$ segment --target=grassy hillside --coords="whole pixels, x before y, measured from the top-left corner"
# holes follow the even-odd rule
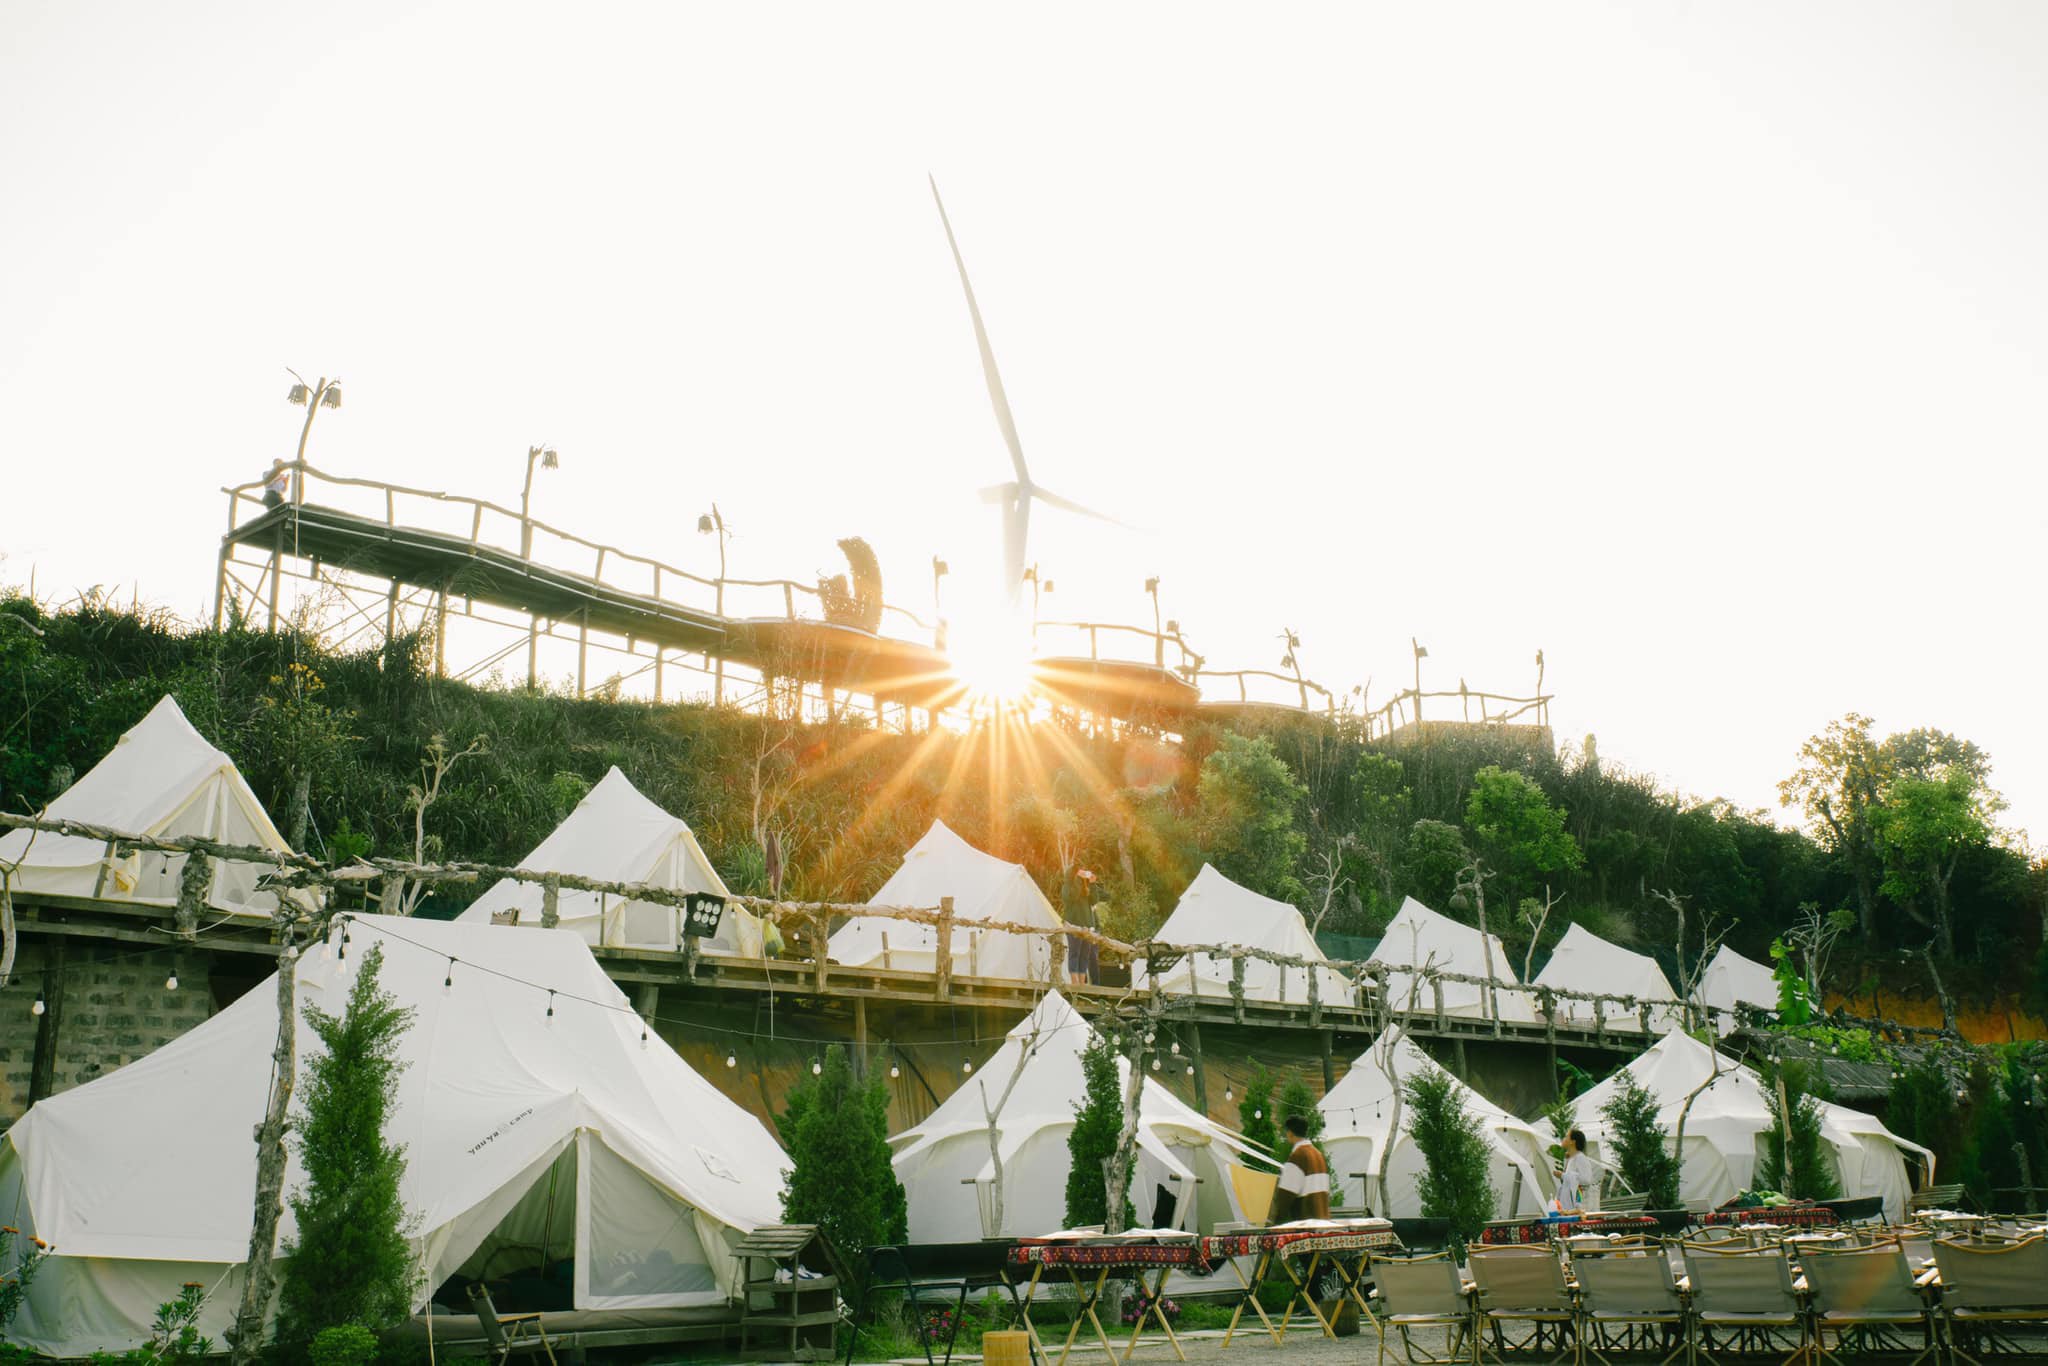
[[[335,654],[294,636],[186,630],[167,618],[88,603],[54,614],[16,597],[1,600],[0,678],[0,804],[32,810],[93,764],[163,693],[173,694],[197,727],[233,756],[281,826],[314,852],[410,854],[414,827],[408,799],[430,744],[481,749],[456,763],[426,817],[429,856],[515,861],[541,840],[612,764],[653,799],[688,820],[736,890],[766,891],[762,841],[773,830],[784,851],[786,895],[822,899],[865,899],[934,818],[1030,869],[1057,902],[1063,865],[1094,868],[1114,932],[1139,934],[1159,922],[1205,859],[1260,890],[1296,901],[1328,931],[1373,935],[1407,894],[1453,911],[1458,870],[1476,851],[1488,860],[1487,908],[1521,970],[1531,933],[1517,908],[1551,897],[1535,960],[1571,921],[1669,957],[1673,913],[1654,893],[1666,889],[1731,920],[1733,945],[1760,958],[1808,902],[1826,909],[1853,903],[1856,878],[1845,857],[1754,812],[1678,796],[1600,760],[1590,742],[1550,755],[1479,736],[1396,750],[1363,743],[1349,726],[1282,718],[1231,731],[1202,727],[1175,744],[1144,735],[1107,742],[1059,726],[906,736],[877,733],[859,719],[813,726],[710,708],[488,690],[432,679],[428,642],[413,638],[370,653]],[[1958,848],[1948,884],[1957,928],[1951,989],[2023,985],[2040,952],[2043,871],[1994,840]],[[1929,939],[1904,896],[1876,906],[1873,935],[1851,937],[1834,984],[1848,992],[1870,974],[1914,977],[1899,956]]]

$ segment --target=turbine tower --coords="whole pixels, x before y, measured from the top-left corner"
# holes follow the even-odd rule
[[[1046,506],[1117,525],[1116,520],[1035,485],[1031,479],[1013,417],[968,274],[934,177],[928,176],[964,292],[995,417],[1009,451],[1015,479],[980,490],[982,501],[1002,507],[1005,586],[1011,608],[1018,607],[1028,551],[1028,533],[1032,502],[1040,502]]]

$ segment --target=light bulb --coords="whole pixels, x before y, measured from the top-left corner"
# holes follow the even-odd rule
[[[1186,1075],[1192,1077],[1194,1074],[1194,1068],[1191,1063],[1185,1068]]]
[[[550,989],[546,1014],[546,1018],[551,1021],[555,1014],[554,1005],[555,992]]]
[[[444,976],[444,990],[452,990],[452,969],[455,964],[455,959],[451,957]]]
[[[32,1005],[31,1012],[32,1016],[39,1017],[45,1014],[46,1007],[43,999],[39,996]]]
[[[963,1074],[971,1074],[973,1067],[971,1060],[964,1060],[962,1067]]]
[[[165,983],[165,990],[170,991],[174,991],[178,989],[178,978],[175,972],[173,972],[167,976]]]
[[[889,1075],[891,1079],[896,1079],[900,1078],[900,1068],[896,1065],[892,1064],[889,1070]]]
[[[1180,1049],[1179,1041],[1175,1041],[1170,1044],[1170,1052],[1175,1055],[1179,1055]]]
[[[1224,1098],[1227,1102],[1233,1101],[1234,1097],[1233,1089],[1227,1086]]]
[[[811,1067],[812,1075],[817,1076],[822,1075],[822,1065],[819,1061],[814,1061]]]
[[[1264,1118],[1262,1109],[1255,1109],[1254,1116],[1255,1120]]]
[[[643,1050],[647,1047],[649,1034],[648,1028],[643,1020],[643,1026],[642,1033],[640,1037],[640,1045]]]
[[[737,1064],[736,1054],[729,1053],[724,1063],[728,1069],[736,1068]]]

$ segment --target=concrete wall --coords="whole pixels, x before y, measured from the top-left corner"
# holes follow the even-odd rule
[[[71,940],[63,950],[61,1005],[51,1006],[58,1000],[48,940],[28,939],[21,947],[10,984],[0,991],[0,1121],[10,1123],[27,1110],[38,1034],[54,1016],[57,1026],[52,1090],[60,1092],[142,1057],[208,1019],[217,1009],[207,954],[181,954],[171,948],[137,950],[127,944],[100,947]],[[46,1002],[45,1016],[35,1016],[32,1007],[40,995]],[[178,988],[167,989],[166,980],[175,970]]]

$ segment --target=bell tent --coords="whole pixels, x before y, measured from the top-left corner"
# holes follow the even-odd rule
[[[1412,1076],[1445,1071],[1395,1027],[1382,1033],[1317,1105],[1326,1122],[1319,1141],[1328,1161],[1336,1202],[1346,1209],[1367,1208],[1381,1217],[1417,1217],[1422,1214],[1418,1184],[1426,1166],[1409,1128],[1410,1109],[1404,1097],[1397,1106],[1395,1098]],[[1499,1218],[1542,1214],[1555,1185],[1546,1137],[1454,1077],[1452,1082],[1479,1123],[1491,1152],[1489,1172]]]
[[[892,1138],[893,1164],[908,1197],[910,1238],[918,1242],[972,1241],[987,1236],[1018,1236],[1051,1233],[1062,1227],[1070,1162],[1068,1140],[1086,1092],[1081,1054],[1095,1036],[1091,1027],[1056,990],[1010,1031],[999,1050],[922,1122]],[[1129,1192],[1138,1225],[1211,1231],[1217,1223],[1264,1217],[1265,1211],[1240,1211],[1229,1172],[1245,1150],[1240,1140],[1147,1077],[1141,1094],[1138,1151]],[[992,1228],[995,1173],[985,1104],[995,1106],[1014,1075],[1017,1082],[995,1123],[1002,1170],[1003,1227]],[[1119,1073],[1128,1081],[1128,1061],[1119,1057]]]
[[[1063,922],[1025,869],[976,849],[937,820],[906,855],[901,866],[870,899],[870,906],[935,910],[944,896],[952,896],[956,921],[951,938],[951,970],[955,975],[1051,981],[1051,941],[1043,936],[977,929],[973,921],[992,921],[1059,929]],[[844,965],[934,971],[937,959],[937,930],[933,926],[879,917],[852,918],[829,938],[829,958]]]
[[[232,760],[198,733],[167,694],[90,770],[50,803],[44,816],[102,827],[126,834],[164,838],[195,837],[284,853],[290,849]],[[116,857],[102,840],[21,829],[0,836],[0,865],[8,866],[14,891],[164,904],[176,903],[188,855],[141,850]],[[272,866],[215,859],[209,905],[224,913],[268,917],[276,908],[276,895],[257,886]]]
[[[365,952],[382,946],[381,986],[416,1014],[399,1047],[405,1066],[387,1136],[405,1146],[404,1202],[425,1273],[414,1307],[452,1275],[494,1278],[570,1257],[575,1308],[688,1311],[726,1304],[737,1288],[731,1241],[778,1216],[786,1157],[768,1129],[697,1074],[639,1019],[575,934],[361,915],[344,920],[293,963],[299,1003],[339,1013]],[[188,1034],[108,1076],[37,1103],[0,1141],[0,1209],[17,1229],[55,1245],[12,1328],[12,1338],[53,1357],[124,1350],[147,1338],[155,1308],[194,1281],[208,1290],[201,1330],[218,1339],[235,1310],[250,1238],[257,1155],[251,1136],[265,1110],[278,1022],[274,978]],[[320,1045],[310,1029],[298,1030],[299,1067]],[[303,1180],[295,1149],[285,1175],[288,1193]],[[287,1206],[280,1242],[295,1231]]]
[[[1618,946],[1573,923],[1559,941],[1544,969],[1535,976],[1534,985],[1584,992],[1635,997],[1640,1002],[1649,1004],[1650,1034],[1660,1034],[1683,1023],[1677,996],[1660,966],[1652,958]],[[1562,997],[1556,1000],[1557,1022],[1592,1027],[1596,1022],[1594,1002]],[[1602,1003],[1599,1014],[1609,1029],[1642,1031],[1642,1014],[1615,1003]]]
[[[727,896],[727,891],[687,824],[647,798],[614,766],[569,815],[520,865],[521,869]],[[682,946],[682,910],[672,906],[620,898],[602,893],[564,888],[557,893],[558,923],[593,945],[674,950]],[[457,917],[463,922],[538,925],[542,922],[544,889],[540,882],[507,879],[495,883]],[[736,905],[727,905],[716,935],[699,942],[705,952],[759,957],[762,933],[755,919]]]
[[[1418,969],[1429,968],[1493,982],[1491,990],[1475,982],[1442,981],[1445,1014],[1463,1017],[1499,1018],[1506,1021],[1536,1022],[1537,1016],[1527,989],[1520,986],[1499,938],[1445,917],[1411,897],[1406,898],[1369,960],[1396,968],[1388,977],[1388,992],[1393,1008],[1432,1011],[1435,1004],[1435,982]]]
[[[1712,1208],[1751,1186],[1771,1128],[1765,1085],[1755,1071],[1718,1053],[1682,1031],[1674,1030],[1614,1075],[1585,1093],[1576,1102],[1577,1121],[1588,1137],[1588,1153],[1598,1163],[1609,1157],[1610,1126],[1603,1111],[1631,1076],[1658,1101],[1658,1124],[1673,1138],[1688,1095],[1698,1091],[1686,1116],[1680,1187],[1681,1201],[1691,1209]],[[1882,1196],[1887,1217],[1898,1222],[1911,1188],[1906,1156],[1931,1167],[1929,1151],[1890,1132],[1876,1117],[1823,1101],[1823,1137],[1845,1197]]]
[[[1205,864],[1152,939],[1172,945],[1223,944],[1255,948],[1315,962],[1326,960],[1296,907],[1252,892]],[[1190,953],[1160,975],[1160,986],[1167,991],[1226,998],[1231,994],[1233,960],[1227,956]],[[1247,999],[1301,1003],[1309,1001],[1308,968],[1282,966],[1256,957],[1244,961],[1243,993]],[[1354,992],[1348,979],[1334,969],[1315,969],[1319,1001],[1334,1006],[1350,1002]],[[1146,991],[1152,981],[1147,964],[1133,968],[1133,990]]]
[[[1772,969],[1746,958],[1723,943],[1700,977],[1700,1002],[1712,1010],[1718,1033],[1725,1035],[1737,1027],[1737,1006],[1746,1005],[1774,1011],[1778,1004],[1778,985]]]

